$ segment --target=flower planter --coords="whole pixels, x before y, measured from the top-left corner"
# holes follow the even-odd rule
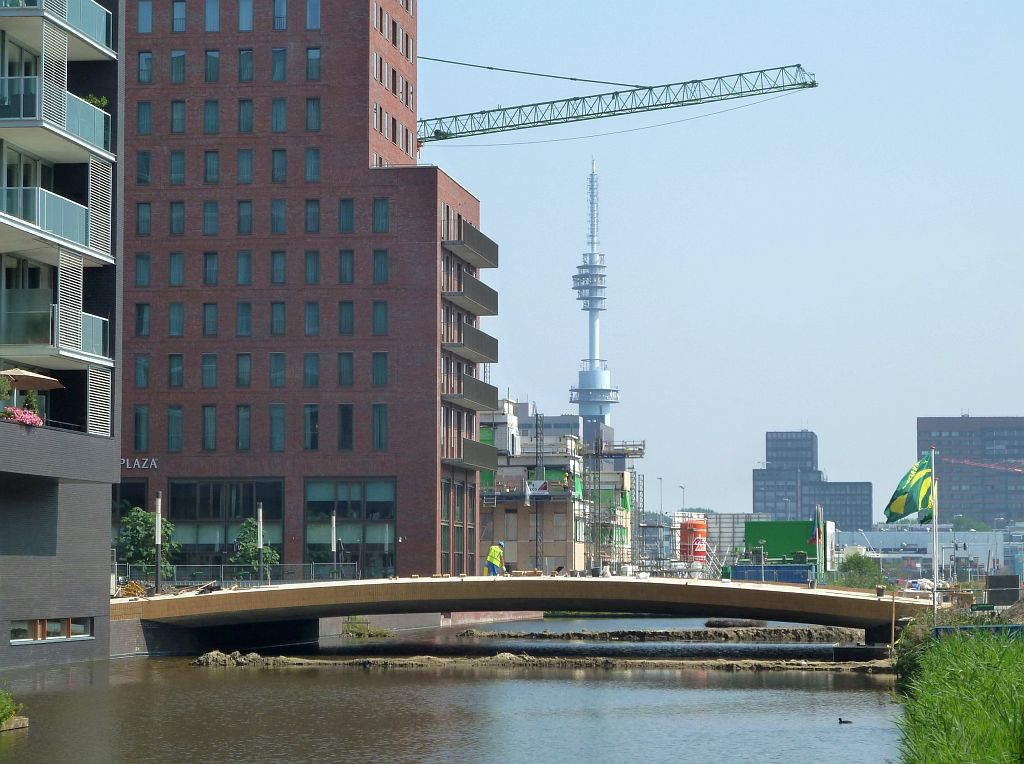
[[[26,426],[39,427],[43,426],[43,420],[35,413],[27,409],[7,406],[0,413],[0,421],[12,421]]]

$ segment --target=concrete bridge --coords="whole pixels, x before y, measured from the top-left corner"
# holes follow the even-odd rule
[[[878,597],[870,592],[823,588],[809,589],[791,585],[675,579],[528,577],[458,577],[351,581],[280,585],[249,589],[111,600],[112,640],[145,641],[121,652],[188,652],[238,643],[243,634],[251,637],[249,646],[317,640],[320,619],[351,615],[452,612],[538,610],[665,614],[683,616],[731,617],[865,628],[866,643],[888,643],[893,618],[927,616],[931,602],[901,597]],[[130,634],[130,624],[136,624],[139,633]]]

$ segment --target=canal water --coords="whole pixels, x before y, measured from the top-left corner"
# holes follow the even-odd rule
[[[785,762],[827,760],[831,764],[898,761],[898,704],[894,703],[890,679],[861,675],[790,671],[757,673],[692,670],[534,670],[511,667],[397,670],[309,668],[266,670],[196,668],[183,658],[122,660],[37,669],[0,671],[0,686],[14,692],[32,721],[29,730],[0,735],[0,762],[208,762],[212,763],[437,762],[572,764],[579,762]],[[498,623],[487,627],[499,631],[662,629],[699,627],[702,621],[653,619],[638,627],[638,619],[549,622]],[[401,635],[421,644],[449,642],[455,634],[433,631]],[[840,715],[855,723],[839,726]]]

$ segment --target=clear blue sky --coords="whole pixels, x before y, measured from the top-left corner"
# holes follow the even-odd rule
[[[763,456],[765,430],[812,429],[819,435],[819,462],[833,481],[872,481],[876,519],[902,474],[916,458],[916,416],[1021,415],[1021,285],[1024,279],[1020,226],[1024,121],[1019,90],[1024,4],[1017,2],[824,3],[820,2],[588,2],[439,0],[420,2],[418,51],[421,55],[612,81],[659,84],[798,63],[816,75],[821,87],[734,111],[640,131],[560,142],[532,143],[658,125],[721,110],[722,104],[429,144],[419,161],[439,165],[482,200],[482,229],[501,245],[501,269],[484,275],[500,291],[501,315],[482,324],[502,345],[491,378],[505,396],[536,401],[545,413],[572,412],[567,395],[586,350],[586,318],[571,290],[571,278],[586,246],[586,184],[591,158],[597,159],[601,188],[601,250],[607,255],[610,299],[602,320],[602,350],[622,397],[612,416],[618,439],[646,439],[647,508],[659,507],[658,477],[663,477],[665,510],[679,508],[685,483],[687,504],[723,511],[751,511],[751,470]],[[419,114],[431,117],[613,89],[493,73],[420,61]]]

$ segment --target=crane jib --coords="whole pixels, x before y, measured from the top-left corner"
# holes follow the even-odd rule
[[[798,64],[685,82],[615,91],[592,95],[420,120],[418,124],[418,139],[420,143],[587,120],[743,98],[817,87],[816,79]]]

